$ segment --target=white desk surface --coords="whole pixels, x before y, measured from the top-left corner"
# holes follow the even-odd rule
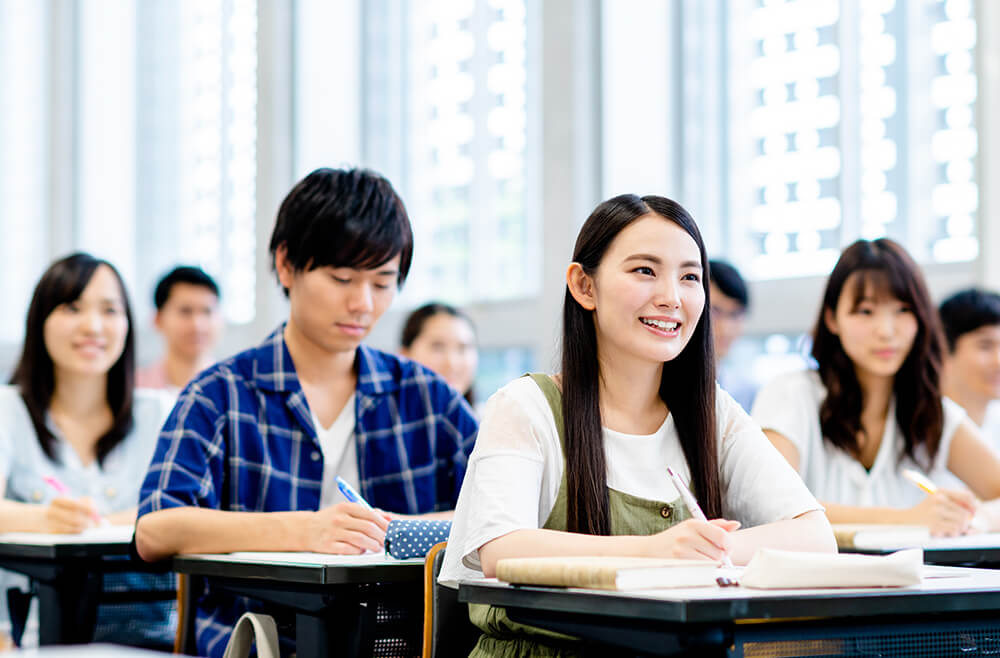
[[[234,552],[222,554],[190,554],[177,557],[217,562],[255,564],[305,566],[364,566],[402,564],[423,564],[424,558],[415,558],[400,560],[389,557],[383,552],[358,555],[339,555],[305,552]]]
[[[0,533],[0,543],[17,544],[26,544],[44,546],[67,544],[130,543],[134,532],[134,525],[111,525],[91,528],[77,534],[53,534],[20,532]]]
[[[849,594],[879,596],[903,594],[910,592],[933,592],[1000,590],[1000,570],[925,565],[922,584],[904,587],[864,588],[780,589],[765,590],[742,587],[716,587],[680,588],[638,590],[625,592],[606,590],[571,588],[555,588],[561,591],[585,593],[589,595],[673,601],[716,600],[734,599],[833,596]],[[493,578],[462,580],[460,584],[505,588],[512,587]],[[721,569],[720,574],[739,578],[740,568],[731,570]]]
[[[879,542],[865,542],[856,548],[867,550],[893,550],[916,547],[933,550],[1000,548],[1000,533],[982,533],[951,537],[933,537],[919,543],[891,541]]]

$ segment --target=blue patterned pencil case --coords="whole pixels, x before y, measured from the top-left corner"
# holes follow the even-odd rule
[[[451,520],[391,520],[388,526],[385,539],[385,549],[387,554],[396,559],[403,559],[426,556],[427,552],[436,544],[448,539],[452,524]]]

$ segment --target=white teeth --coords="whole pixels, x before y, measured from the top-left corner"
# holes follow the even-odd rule
[[[680,324],[676,322],[667,322],[644,318],[640,318],[640,321],[646,324],[663,330],[670,331],[676,330]]]

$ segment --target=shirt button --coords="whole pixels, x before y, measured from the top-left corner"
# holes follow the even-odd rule
[[[319,460],[321,456],[319,451],[313,451],[311,454],[311,458],[314,462]]]
[[[32,500],[38,502],[42,500],[42,495],[41,491],[37,490],[34,490],[31,495]]]
[[[660,515],[665,519],[669,519],[672,515],[672,510],[670,506],[663,506],[660,510]]]
[[[106,488],[104,493],[107,498],[113,498],[117,495],[117,491],[114,487],[110,486]]]

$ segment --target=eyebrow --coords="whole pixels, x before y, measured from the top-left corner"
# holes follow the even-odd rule
[[[663,260],[659,257],[651,254],[634,254],[625,258],[623,262],[627,262],[635,260],[651,262],[655,264],[662,264]],[[696,268],[701,269],[701,265],[700,261],[687,260],[680,263],[680,268]]]

